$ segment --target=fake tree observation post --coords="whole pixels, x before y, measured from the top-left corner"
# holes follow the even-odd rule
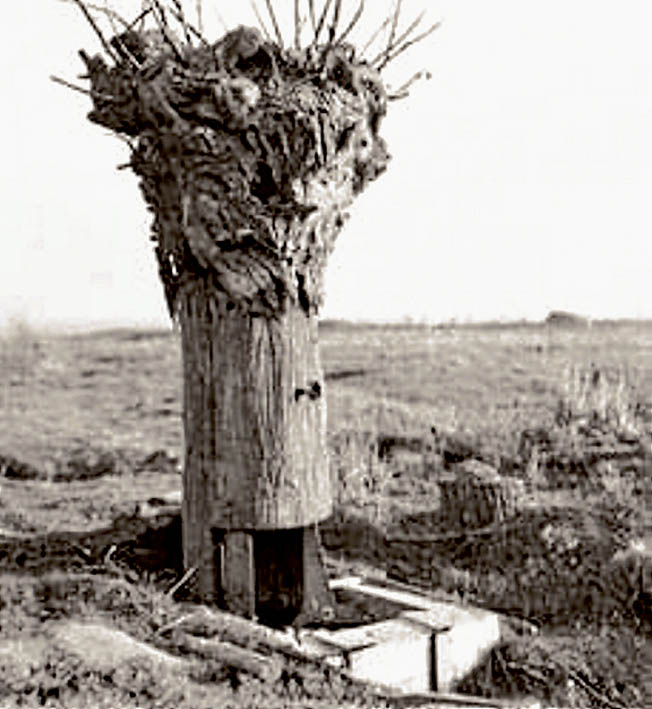
[[[170,314],[180,323],[183,356],[185,456],[182,517],[184,565],[195,570],[198,597],[240,613],[279,623],[318,618],[329,604],[313,527],[332,512],[333,494],[325,446],[326,408],[317,329],[325,265],[354,197],[386,168],[389,156],[379,130],[390,99],[404,96],[416,75],[390,97],[380,72],[391,60],[436,28],[415,34],[422,16],[399,32],[400,0],[370,41],[385,33],[384,46],[373,60],[346,41],[365,9],[363,0],[345,23],[341,0],[327,0],[318,11],[313,0],[304,7],[296,0],[293,46],[285,46],[272,1],[266,0],[267,24],[253,2],[261,30],[240,26],[212,44],[202,35],[200,11],[196,28],[185,15],[180,0],[146,2],[142,14],[131,23],[108,8],[75,0],[99,37],[104,53],[91,56],[80,50],[94,105],[88,119],[124,137],[131,148],[128,166],[138,175],[144,199],[153,215],[152,239]],[[112,24],[112,36],[107,41],[98,20]],[[312,37],[302,45],[302,28],[308,22]]]

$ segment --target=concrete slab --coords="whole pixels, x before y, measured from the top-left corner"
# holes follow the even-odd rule
[[[335,631],[319,630],[312,631],[313,636],[324,643],[340,648],[346,659],[349,672],[355,678],[391,687],[404,692],[451,691],[457,683],[481,664],[491,650],[500,641],[501,629],[498,615],[481,609],[433,599],[416,592],[387,588],[379,581],[370,581],[354,576],[333,581],[331,586],[348,593],[389,600],[405,607],[398,617],[385,621]]]
[[[431,690],[432,662],[432,630],[424,626],[419,627],[400,618],[334,631],[321,629],[313,631],[313,635],[319,640],[340,649],[345,658],[347,671],[354,679],[396,688],[409,692],[425,692]]]
[[[432,689],[442,692],[451,691],[456,684],[481,664],[500,640],[500,623],[496,614],[475,608],[457,606],[453,604],[441,603],[438,608],[434,608],[424,611],[406,611],[401,614],[402,618],[410,621],[421,627],[433,628],[433,666]],[[440,629],[449,626],[444,630]]]

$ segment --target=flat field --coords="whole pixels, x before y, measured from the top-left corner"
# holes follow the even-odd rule
[[[498,610],[510,616],[512,631],[479,674],[459,689],[496,696],[535,695],[543,701],[566,706],[652,706],[652,552],[639,551],[652,530],[652,323],[616,323],[570,328],[539,325],[440,327],[323,323],[320,334],[327,393],[330,461],[337,488],[337,511],[321,527],[331,569],[387,574],[437,593]],[[225,706],[369,703],[366,693],[332,677],[307,678],[298,668],[281,685],[247,684],[249,695],[219,668],[190,677],[188,686],[166,687],[145,667],[100,672],[63,654],[7,661],[1,643],[34,636],[63,618],[100,617],[161,649],[174,650],[156,631],[184,612],[184,591],[165,595],[181,574],[177,518],[167,528],[149,529],[137,513],[144,503],[181,489],[182,448],[180,347],[178,333],[119,330],[69,336],[41,336],[23,329],[0,340],[0,565],[0,707],[24,692],[24,705],[99,706],[100,697],[119,706],[210,706],[218,690]],[[442,509],[442,481],[466,475],[465,460],[485,467],[515,493],[515,509],[499,524],[459,530],[452,537]]]

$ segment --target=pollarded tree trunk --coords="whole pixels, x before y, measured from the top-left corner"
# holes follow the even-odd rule
[[[353,198],[386,168],[389,157],[378,129],[387,107],[387,95],[378,69],[356,56],[355,47],[336,38],[338,2],[327,41],[319,45],[319,29],[309,47],[299,48],[300,20],[297,15],[297,41],[292,49],[262,38],[258,31],[241,26],[214,44],[182,44],[172,35],[161,5],[155,13],[158,29],[137,31],[131,28],[104,44],[115,65],[81,52],[91,82],[94,107],[88,118],[128,137],[132,150],[130,165],[138,176],[145,201],[154,215],[153,240],[170,313],[180,322],[183,341],[185,456],[183,518],[184,565],[197,568],[199,595],[245,614],[255,614],[265,601],[269,618],[312,612],[323,601],[325,584],[311,527],[330,514],[333,498],[325,448],[325,396],[318,349],[317,316],[323,299],[323,272]],[[390,45],[380,59],[380,67],[394,54]],[[396,38],[396,54],[412,44]]]
[[[308,526],[330,515],[333,497],[325,447],[325,408],[323,376],[319,358],[317,317],[296,306],[274,319],[228,309],[229,303],[224,295],[209,285],[200,283],[183,295],[179,311],[183,343],[184,389],[184,421],[186,444],[184,479],[184,553],[186,566],[199,568],[199,591],[204,599],[218,594],[218,573],[211,530],[268,530]]]

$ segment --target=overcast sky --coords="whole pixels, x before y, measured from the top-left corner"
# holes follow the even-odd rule
[[[388,171],[355,202],[328,269],[324,316],[372,320],[412,318],[427,321],[541,318],[551,309],[566,309],[597,317],[652,317],[652,41],[652,4],[647,0],[493,0],[404,0],[403,27],[425,6],[429,21],[443,20],[442,28],[387,72],[387,81],[397,86],[418,69],[429,68],[433,79],[416,84],[409,99],[393,103],[382,130],[394,158]],[[75,82],[83,69],[76,50],[99,51],[99,44],[74,5],[55,0],[27,0],[5,3],[0,31],[2,127],[0,302],[0,321],[19,316],[36,325],[168,323],[149,238],[149,222],[134,175],[114,168],[128,158],[126,145],[86,120],[90,99],[49,82],[48,75],[57,74]],[[204,1],[207,35],[220,31],[215,6],[229,26],[252,22],[247,3]],[[364,42],[386,14],[388,0],[372,0],[358,38]],[[130,17],[137,15],[141,0],[118,0],[113,4]],[[292,0],[274,1],[290,10]],[[344,4],[352,12],[355,0]]]

